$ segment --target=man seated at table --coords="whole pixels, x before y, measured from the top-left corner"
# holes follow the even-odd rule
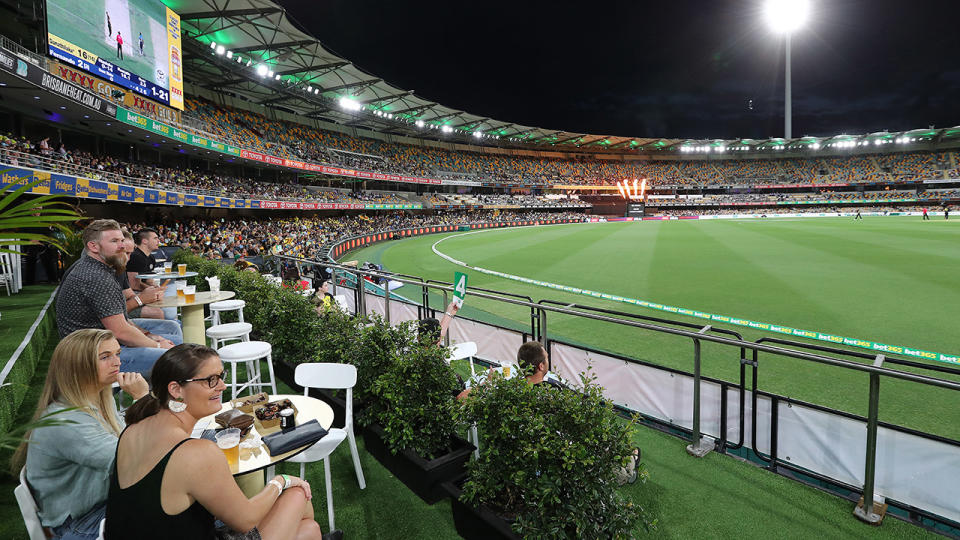
[[[152,279],[139,279],[138,275],[153,273],[158,265],[153,253],[159,248],[160,241],[158,233],[154,229],[144,228],[133,234],[133,241],[135,248],[129,255],[125,271],[132,292],[140,292],[148,287],[161,285]],[[152,313],[152,309],[162,309],[162,317],[156,317],[152,315],[142,315],[146,318],[161,318],[169,320],[177,320],[177,308],[152,308],[146,313]],[[166,295],[175,294],[175,289],[164,290]]]
[[[127,307],[121,287],[117,280],[115,268],[124,264],[124,236],[118,223],[114,220],[96,220],[86,227],[82,234],[85,252],[64,278],[56,299],[56,318],[59,336],[63,337],[81,328],[97,328],[111,330],[122,346],[121,356],[121,371],[135,371],[148,376],[154,363],[166,350],[182,342],[183,337],[178,322],[137,318],[136,325],[127,317]]]
[[[139,318],[154,319],[166,319],[164,309],[148,305],[164,298],[169,280],[160,285],[148,284],[138,292],[133,291],[129,278],[130,273],[125,270],[129,268],[129,261],[132,253],[139,251],[134,243],[135,236],[123,229],[124,241],[124,249],[122,253],[125,266],[115,266],[117,280],[121,287],[126,303],[128,317],[135,319]],[[144,280],[140,283],[145,283],[153,280]]]

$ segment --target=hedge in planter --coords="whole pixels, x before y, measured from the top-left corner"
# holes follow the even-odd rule
[[[582,375],[582,391],[550,388],[545,385],[532,386],[522,377],[506,380],[496,376],[487,384],[478,386],[463,403],[459,416],[465,423],[476,423],[481,439],[481,457],[468,465],[469,476],[463,487],[462,501],[476,508],[487,506],[512,524],[513,531],[523,538],[630,538],[639,526],[648,525],[642,508],[620,496],[617,491],[616,473],[627,461],[631,450],[630,435],[632,425],[620,421],[596,383]]]
[[[463,473],[465,464],[475,447],[456,436],[461,425],[454,415],[459,384],[455,374],[446,361],[450,350],[431,344],[423,344],[413,341],[411,328],[405,325],[408,347],[394,355],[391,362],[373,384],[372,403],[368,406],[374,423],[364,433],[368,451],[426,502],[432,503],[446,496],[441,484]]]

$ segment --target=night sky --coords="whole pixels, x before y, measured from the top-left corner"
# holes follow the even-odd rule
[[[545,2],[525,0],[506,2],[391,2],[363,0],[279,0],[295,20],[331,50],[367,72],[425,98],[475,114],[524,125],[603,135],[679,138],[763,138],[783,135],[783,40],[767,28],[760,0],[587,2]],[[960,1],[813,0],[810,22],[793,37],[793,136],[904,130],[930,126],[949,127],[960,123]]]

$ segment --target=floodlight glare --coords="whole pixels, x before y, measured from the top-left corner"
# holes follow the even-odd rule
[[[775,32],[788,34],[796,31],[805,23],[809,16],[810,8],[810,4],[809,0],[767,0],[764,8],[765,16],[769,25]]]
[[[225,48],[223,45],[219,45],[216,49],[216,53],[219,55],[223,55],[225,52]]]
[[[215,50],[217,46],[216,42],[211,42],[210,44],[210,48]]]
[[[362,104],[350,98],[346,97],[341,97],[338,102],[341,107],[347,110],[356,111],[362,109]]]
[[[264,65],[258,65],[256,69],[256,73],[260,76],[262,77],[266,75],[268,71],[268,68]]]
[[[226,58],[231,59],[233,56],[233,52],[231,51],[227,51],[226,54]]]
[[[473,136],[477,138],[480,138],[484,135],[479,131],[475,131],[474,133],[473,131]]]
[[[420,120],[417,120],[415,124],[418,128],[423,128],[424,126],[424,121]]]
[[[441,130],[445,133],[449,133],[453,131],[453,129],[451,126],[447,125],[443,125],[441,128]]]
[[[281,75],[280,74],[276,74],[275,76],[275,80],[279,81],[281,79]]]

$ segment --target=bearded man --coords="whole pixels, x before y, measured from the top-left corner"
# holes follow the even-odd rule
[[[111,330],[121,345],[121,371],[136,371],[148,378],[154,363],[166,350],[182,342],[182,334],[175,322],[169,327],[169,333],[160,334],[141,329],[128,318],[126,302],[115,272],[125,266],[124,236],[120,226],[115,220],[95,220],[83,230],[82,237],[86,249],[84,255],[69,270],[62,283],[56,299],[56,315],[58,331],[61,338],[81,328],[94,328]]]

